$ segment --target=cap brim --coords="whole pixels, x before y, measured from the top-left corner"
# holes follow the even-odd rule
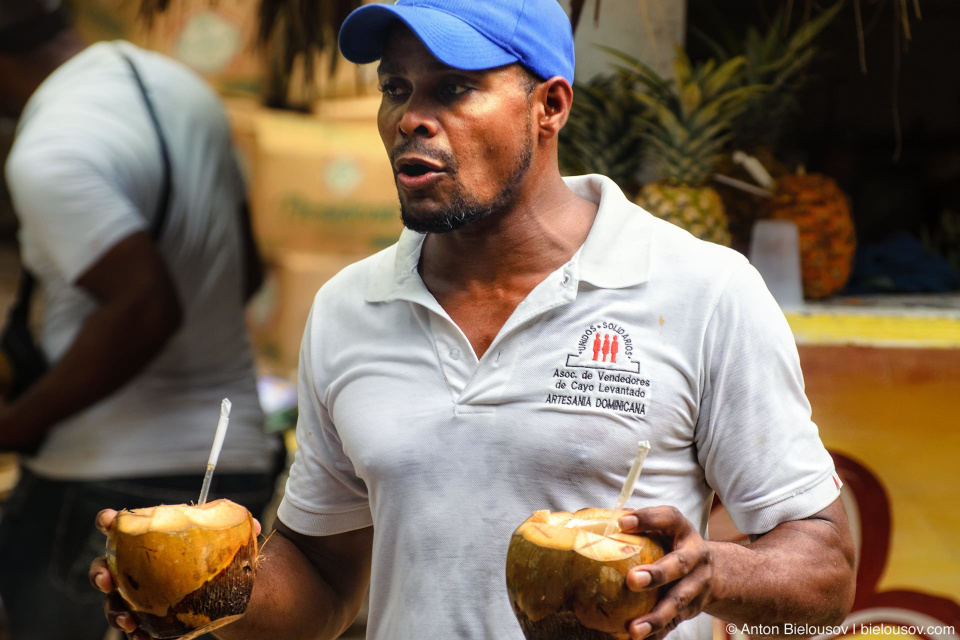
[[[345,58],[359,64],[373,62],[381,58],[388,30],[396,20],[402,21],[440,62],[457,69],[478,70],[493,68],[517,62],[518,58],[490,40],[465,22],[443,11],[420,6],[374,4],[361,7],[350,14],[343,24],[339,36],[339,47]]]

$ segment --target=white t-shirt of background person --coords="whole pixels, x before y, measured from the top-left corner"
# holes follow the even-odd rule
[[[183,311],[183,325],[148,368],[106,399],[55,426],[29,467],[45,477],[73,479],[203,473],[214,437],[223,397],[232,400],[230,424],[217,472],[269,470],[274,444],[265,437],[251,350],[243,316],[241,235],[237,211],[246,192],[231,143],[229,125],[217,97],[198,76],[173,61],[123,42],[94,44],[64,63],[42,83],[25,107],[5,170],[19,224],[22,261],[43,286],[42,346],[52,362],[61,358],[96,305],[74,282],[116,244],[134,232],[148,231],[158,209],[163,171],[158,138],[133,75],[120,50],[132,58],[147,87],[168,145],[172,166],[172,201],[158,246],[172,276]]]
[[[785,318],[755,270],[736,252],[702,241],[630,204],[610,179],[588,176],[566,180],[576,193],[601,205],[583,248],[523,299],[479,361],[466,337],[426,289],[417,270],[423,236],[404,230],[398,244],[346,269],[323,286],[316,296],[301,347],[299,445],[278,515],[290,528],[308,535],[333,534],[373,525],[375,531],[368,638],[373,640],[522,639],[505,589],[505,558],[512,531],[536,509],[565,510],[614,506],[641,439],[653,445],[627,508],[675,505],[704,536],[714,490],[719,494],[737,526],[745,533],[762,533],[787,520],[807,517],[825,508],[840,495],[831,457],[820,441],[805,394],[795,343]],[[671,638],[712,638],[710,618],[704,615],[680,625]]]

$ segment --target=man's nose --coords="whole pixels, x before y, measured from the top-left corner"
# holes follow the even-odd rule
[[[410,99],[398,124],[398,128],[401,134],[405,136],[418,136],[431,137],[437,134],[439,126],[435,116],[431,108],[421,100]]]

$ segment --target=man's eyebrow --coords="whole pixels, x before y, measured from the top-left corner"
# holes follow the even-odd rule
[[[438,60],[433,60],[428,66],[428,70],[432,72],[446,72],[471,76],[478,75],[478,71],[465,70],[452,67],[443,63]],[[377,68],[377,75],[387,75],[396,74],[401,75],[405,73],[406,69],[403,65],[391,60],[381,60]]]
[[[404,69],[402,65],[399,65],[394,62],[381,60],[381,61],[377,68],[377,75],[385,75],[402,73]]]

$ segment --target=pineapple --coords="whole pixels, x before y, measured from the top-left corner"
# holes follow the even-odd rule
[[[797,96],[810,80],[809,70],[818,53],[815,42],[833,20],[844,3],[837,3],[816,17],[803,23],[790,33],[789,20],[790,16],[781,9],[776,13],[763,33],[753,25],[747,29],[745,36],[721,25],[719,39],[714,39],[694,28],[694,33],[710,48],[720,63],[739,56],[745,57],[746,61],[740,80],[745,85],[766,85],[770,90],[758,94],[732,124],[735,146],[765,160],[762,156],[774,153],[785,128],[800,111]],[[716,22],[723,23],[718,10],[717,14]]]
[[[565,175],[596,173],[610,177],[630,198],[634,197],[639,189],[638,175],[642,167],[642,155],[643,143],[638,122],[643,110],[642,104],[634,96],[629,78],[621,73],[596,77],[587,84],[575,84],[573,105],[566,124],[560,133],[558,153],[561,172]]]
[[[678,47],[674,65],[674,81],[665,80],[644,64],[621,53],[611,52],[626,63],[625,69],[635,84],[642,85],[645,90],[635,92],[637,99],[647,107],[647,116],[643,123],[642,136],[648,146],[649,155],[659,173],[659,181],[644,185],[635,201],[651,213],[686,229],[701,239],[729,246],[731,240],[721,200],[716,191],[706,183],[712,178],[722,147],[729,141],[732,120],[749,105],[749,99],[763,89],[757,86],[743,86],[740,77],[746,61],[741,57],[732,59],[717,67],[713,59],[693,67],[684,51]]]
[[[731,239],[721,199],[716,190],[707,186],[696,187],[684,184],[652,183],[643,188],[636,202],[646,210],[655,215],[685,229],[698,238],[726,246],[731,246]]]
[[[733,122],[733,148],[745,151],[759,160],[774,178],[790,174],[789,169],[774,156],[784,130],[800,111],[796,97],[809,80],[809,68],[817,55],[816,40],[837,15],[843,3],[838,3],[789,32],[789,13],[779,9],[764,33],[751,25],[744,36],[725,26],[719,10],[715,10],[718,36],[716,40],[695,29],[694,33],[714,52],[720,62],[740,54],[747,60],[741,79],[746,84],[764,84],[770,89],[759,95]],[[746,254],[753,224],[759,217],[763,208],[761,199],[755,195],[726,184],[718,184],[716,188],[722,199],[728,218],[734,248]],[[728,154],[724,156],[717,170],[720,174],[749,183],[751,175]]]
[[[773,196],[764,203],[763,215],[768,218],[791,220],[797,224],[799,236],[804,297],[811,299],[821,299],[834,294],[844,287],[849,277],[856,247],[855,229],[847,197],[833,179],[821,174],[805,174],[802,169],[795,175],[789,175],[778,178]]]

